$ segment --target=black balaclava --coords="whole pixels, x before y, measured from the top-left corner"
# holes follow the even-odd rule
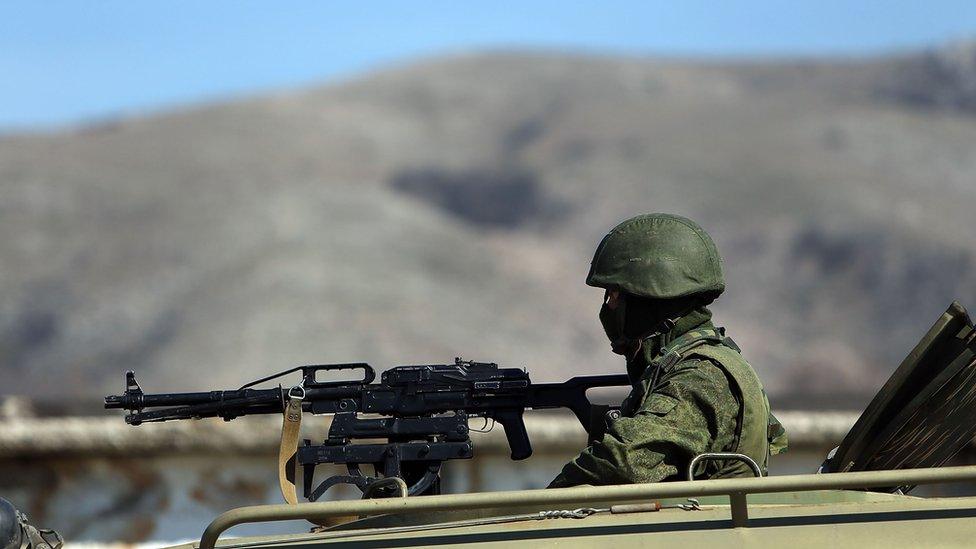
[[[619,294],[617,306],[611,310],[607,304],[609,292],[600,311],[599,316],[614,353],[627,357],[627,371],[635,380],[647,365],[641,350],[643,341],[650,337],[671,332],[680,318],[712,301],[700,295],[666,300],[647,298],[624,293]]]

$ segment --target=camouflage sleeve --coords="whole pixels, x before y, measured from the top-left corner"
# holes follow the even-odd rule
[[[733,440],[739,404],[732,394],[727,378],[718,367],[707,361],[692,360],[678,365],[666,384],[645,398],[633,417],[622,417],[613,422],[602,439],[583,450],[576,458],[566,465],[549,487],[564,487],[585,484],[599,485],[655,482],[685,475],[686,466],[695,455],[728,445]]]

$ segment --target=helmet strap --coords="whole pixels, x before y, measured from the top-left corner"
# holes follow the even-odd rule
[[[641,342],[646,339],[659,335],[667,334],[675,328],[679,320],[704,304],[704,299],[695,299],[685,308],[671,316],[662,320],[653,328],[639,338]]]

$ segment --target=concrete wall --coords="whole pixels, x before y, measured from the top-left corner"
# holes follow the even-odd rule
[[[236,506],[281,502],[276,475],[276,449],[281,420],[270,416],[224,422],[207,420],[149,424],[136,428],[124,425],[120,418],[25,418],[0,420],[0,494],[29,512],[36,523],[57,529],[70,541],[77,543],[155,544],[196,538],[214,516]],[[487,434],[473,433],[476,459],[447,462],[443,470],[443,489],[445,493],[542,488],[585,443],[585,435],[573,417],[551,414],[527,414],[526,421],[535,452],[528,460],[512,463],[500,425]],[[778,415],[791,434],[791,451],[772,460],[771,474],[807,473],[814,471],[830,448],[836,445],[856,419],[856,413],[786,412]],[[235,528],[233,534],[305,531],[309,524],[298,522]],[[306,419],[305,437],[320,439],[327,429],[328,419]],[[357,489],[329,492],[329,499],[360,497]],[[316,478],[328,476],[328,468],[323,465]],[[480,420],[472,420],[472,428],[480,427]]]

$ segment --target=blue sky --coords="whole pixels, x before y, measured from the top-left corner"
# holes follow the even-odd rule
[[[539,48],[641,55],[747,56],[815,55],[863,55],[934,45],[950,40],[976,37],[976,2],[965,0],[858,2],[832,0],[806,1],[559,2],[526,0],[519,2],[264,2],[117,2],[113,1],[41,2],[0,0],[0,131],[61,126],[127,113],[152,111],[178,105],[313,84],[428,55],[496,48]]]

